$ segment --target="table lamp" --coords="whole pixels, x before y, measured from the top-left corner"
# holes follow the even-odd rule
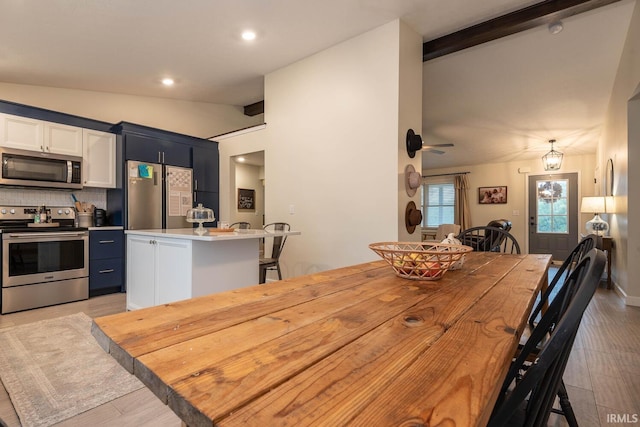
[[[609,224],[600,217],[599,213],[606,212],[606,206],[605,197],[583,197],[581,205],[581,213],[593,213],[595,217],[586,223],[586,230],[588,234],[594,234],[602,236],[606,236],[608,234]]]

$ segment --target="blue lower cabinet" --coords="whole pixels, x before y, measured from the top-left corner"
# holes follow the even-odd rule
[[[118,292],[122,286],[123,270],[123,258],[113,258],[109,259],[90,260],[90,290],[95,290],[107,288],[117,288]]]
[[[123,230],[90,230],[89,259],[89,292],[90,296],[94,296],[123,291],[124,281],[124,234]]]

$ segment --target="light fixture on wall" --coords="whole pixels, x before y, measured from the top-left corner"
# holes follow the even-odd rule
[[[563,30],[563,25],[562,21],[554,21],[548,25],[548,29],[550,33],[550,34],[555,35],[559,33]]]
[[[602,236],[606,236],[608,234],[609,224],[600,217],[598,213],[603,213],[607,212],[606,203],[606,197],[597,196],[595,197],[583,197],[581,205],[581,213],[593,213],[595,217],[586,223],[586,230],[588,234],[594,234]]]
[[[546,154],[542,158],[543,163],[545,171],[550,171],[559,170],[561,166],[563,157],[563,153],[554,150],[553,145],[557,140],[553,139],[548,141],[551,145],[551,150]]]

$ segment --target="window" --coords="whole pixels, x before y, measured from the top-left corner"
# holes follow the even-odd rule
[[[435,228],[442,224],[451,224],[455,223],[455,189],[452,177],[442,177],[442,179],[425,182],[422,187],[422,199],[423,221],[422,226]]]
[[[537,233],[546,233],[567,234],[569,231],[568,190],[569,188],[568,179],[552,180],[540,180],[536,181],[537,193],[536,207],[537,213]]]

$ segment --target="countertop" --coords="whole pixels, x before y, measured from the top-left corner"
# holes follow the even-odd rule
[[[122,226],[103,226],[97,227],[93,226],[88,228],[89,231],[95,231],[118,230],[122,230],[125,228]]]
[[[214,228],[206,228],[207,232],[202,235],[198,235],[193,228],[181,228],[179,229],[157,229],[135,230],[125,230],[125,234],[163,238],[176,238],[188,240],[207,241],[237,240],[246,239],[258,239],[267,237],[297,235],[302,234],[298,231],[282,231],[272,232],[259,229],[238,229],[232,232],[222,232],[218,231]]]

